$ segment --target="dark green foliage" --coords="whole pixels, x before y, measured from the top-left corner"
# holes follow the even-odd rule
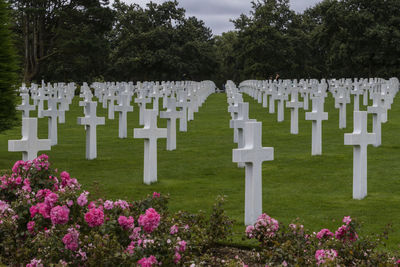
[[[115,28],[111,34],[112,38],[111,69],[109,74],[110,80],[180,80],[184,79],[199,80],[209,79],[217,67],[210,28],[205,27],[204,22],[194,17],[186,18],[184,9],[178,7],[178,1],[168,1],[158,5],[152,2],[144,9],[137,5],[127,5],[117,0],[114,5],[117,16]]]
[[[17,79],[17,60],[15,51],[12,40],[12,34],[10,29],[9,10],[5,0],[0,0],[0,132],[5,130],[11,128],[16,120],[15,101],[15,86]]]

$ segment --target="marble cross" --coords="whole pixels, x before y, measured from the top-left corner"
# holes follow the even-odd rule
[[[120,104],[114,107],[116,108],[114,108],[119,114],[119,138],[127,138],[127,113],[133,111],[133,106],[130,105],[130,98],[129,94],[125,92],[121,94]]]
[[[87,101],[85,107],[86,111],[85,112],[85,117],[78,117],[76,122],[80,125],[86,125],[86,159],[90,160],[97,158],[97,125],[105,125],[105,117],[97,117],[96,112],[97,106],[97,102],[91,101]]]
[[[48,117],[48,139],[52,140],[50,141],[52,146],[57,144],[58,142],[57,123],[57,119],[59,114],[57,108],[57,99],[53,98],[49,98],[48,101],[48,110],[45,110],[42,112],[43,116]]]
[[[233,162],[240,162],[245,163],[245,225],[253,225],[262,212],[262,163],[265,161],[269,161],[273,160],[274,154],[273,148],[269,147],[262,147],[262,122],[246,122],[244,129],[244,148],[233,149]]]
[[[157,181],[157,139],[167,137],[167,129],[157,127],[157,119],[158,111],[154,110],[149,110],[145,109],[143,112],[144,122],[144,128],[138,129],[134,129],[134,138],[144,138],[144,184],[150,184]]]
[[[22,140],[8,140],[8,151],[16,152],[23,151],[23,156],[22,160],[25,161],[36,159],[38,151],[51,150],[51,143],[49,139],[38,139],[37,134],[37,118],[22,118]]]
[[[385,114],[386,110],[383,106],[379,96],[374,95],[372,98],[373,98],[373,105],[367,107],[367,113],[371,113],[372,114],[373,128],[373,133],[376,134],[376,141],[373,145],[376,147],[380,146],[382,141],[381,140],[381,131],[382,115]]]
[[[176,119],[180,118],[183,114],[179,111],[176,110],[176,101],[174,97],[169,97],[167,103],[167,110],[165,111],[160,112],[160,118],[166,118],[167,120],[167,150],[176,150]]]
[[[376,142],[376,133],[368,133],[367,128],[367,111],[354,111],[354,129],[353,133],[349,133],[344,135],[344,145],[353,145],[353,199],[363,199],[367,194],[367,146]]]
[[[328,113],[324,111],[324,102],[322,97],[313,97],[312,100],[312,112],[306,112],[306,120],[311,120],[312,122],[312,155],[321,155],[322,153],[322,121],[328,119]]]
[[[293,89],[291,93],[291,101],[286,103],[286,107],[290,109],[291,111],[291,125],[290,130],[291,134],[298,134],[298,109],[303,107],[303,103],[298,101],[298,91],[295,89]]]
[[[22,111],[22,118],[28,118],[30,117],[29,112],[35,110],[35,105],[30,105],[29,100],[30,98],[28,93],[23,93],[25,94],[21,94],[22,100],[22,101],[21,105],[17,106],[16,109]]]

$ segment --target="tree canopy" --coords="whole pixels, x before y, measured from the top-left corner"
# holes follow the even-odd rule
[[[74,81],[78,82],[100,80],[192,80],[213,79],[220,84],[229,79],[237,81],[248,79],[266,79],[278,73],[284,78],[379,77],[387,78],[398,75],[400,66],[400,2],[396,0],[325,0],[301,13],[296,13],[290,8],[289,0],[253,0],[250,14],[243,14],[232,20],[235,29],[215,37],[202,20],[195,17],[188,17],[177,1],[167,1],[161,4],[150,2],[144,7],[134,4],[129,5],[119,0],[111,6],[108,0],[9,0],[13,11],[14,31],[18,41],[18,53],[21,57],[22,81]]]

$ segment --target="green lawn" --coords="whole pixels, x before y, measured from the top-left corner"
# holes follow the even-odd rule
[[[236,220],[234,242],[243,243],[240,238],[243,231],[244,203],[244,169],[237,168],[232,161],[232,149],[236,147],[233,141],[233,130],[229,128],[230,115],[227,111],[226,94],[212,94],[195,115],[195,120],[188,123],[188,133],[177,132],[177,151],[166,151],[166,142],[164,138],[158,142],[158,182],[150,186],[143,185],[143,139],[133,139],[133,128],[138,127],[138,108],[128,115],[128,139],[118,139],[118,113],[115,120],[106,120],[106,126],[98,126],[98,159],[89,161],[85,159],[85,136],[84,127],[77,124],[77,117],[83,116],[83,108],[78,106],[78,97],[75,98],[70,111],[66,113],[66,124],[58,124],[58,144],[49,151],[43,152],[49,155],[53,166],[61,170],[67,170],[83,184],[84,188],[94,193],[98,197],[114,199],[122,198],[131,200],[140,198],[155,191],[170,195],[170,206],[173,211],[184,210],[194,212],[201,210],[209,212],[217,195],[226,195],[228,200],[226,204],[227,214]],[[341,131],[338,127],[338,112],[331,97],[326,100],[325,110],[329,112],[329,120],[323,122],[323,156],[311,156],[311,122],[304,120],[304,110],[299,113],[299,135],[290,135],[290,110],[285,110],[285,122],[276,123],[277,114],[269,114],[268,110],[246,95],[243,100],[250,102],[250,117],[263,122],[263,145],[275,148],[275,160],[263,163],[263,211],[286,225],[298,217],[306,228],[316,231],[326,227],[335,232],[344,215],[350,215],[363,223],[362,233],[378,233],[387,223],[393,223],[394,230],[389,240],[391,249],[396,248],[400,240],[399,212],[400,196],[400,137],[400,106],[396,98],[389,114],[389,121],[382,125],[382,146],[378,148],[368,146],[368,196],[363,200],[352,200],[352,147],[344,145],[344,133],[353,131],[352,122],[352,106],[348,104],[347,115],[347,129]],[[20,126],[0,134],[0,169],[9,169],[15,161],[22,158],[21,153],[7,152],[7,139],[21,139]],[[39,138],[47,138],[47,119],[39,119]],[[107,117],[107,111],[98,105],[98,115]],[[166,127],[166,120],[159,119],[159,126]],[[373,124],[370,116],[368,124]]]

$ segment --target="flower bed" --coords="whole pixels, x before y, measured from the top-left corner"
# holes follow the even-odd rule
[[[231,236],[232,222],[226,215],[222,206],[223,198],[218,199],[209,218],[202,214],[190,214],[182,211],[172,215],[167,208],[168,197],[155,192],[141,201],[136,201],[91,199],[90,193],[82,190],[77,180],[64,171],[60,173],[50,167],[50,162],[45,154],[31,161],[19,161],[15,163],[10,174],[0,177],[0,262],[7,265],[46,266],[53,264],[59,266],[105,266],[161,266],[182,265],[186,266],[211,265],[245,266],[245,263],[273,266],[278,265],[314,265],[323,266],[330,265],[357,266],[396,265],[396,256],[376,250],[380,239],[362,238],[357,235],[357,223],[349,217],[343,218],[343,224],[334,233],[326,228],[317,233],[308,233],[301,224],[290,224],[287,228],[266,214],[261,215],[255,224],[246,228],[245,235],[259,242],[259,246],[248,253],[243,249],[218,248],[217,243]],[[219,253],[223,251],[235,251],[235,256],[231,253]]]

